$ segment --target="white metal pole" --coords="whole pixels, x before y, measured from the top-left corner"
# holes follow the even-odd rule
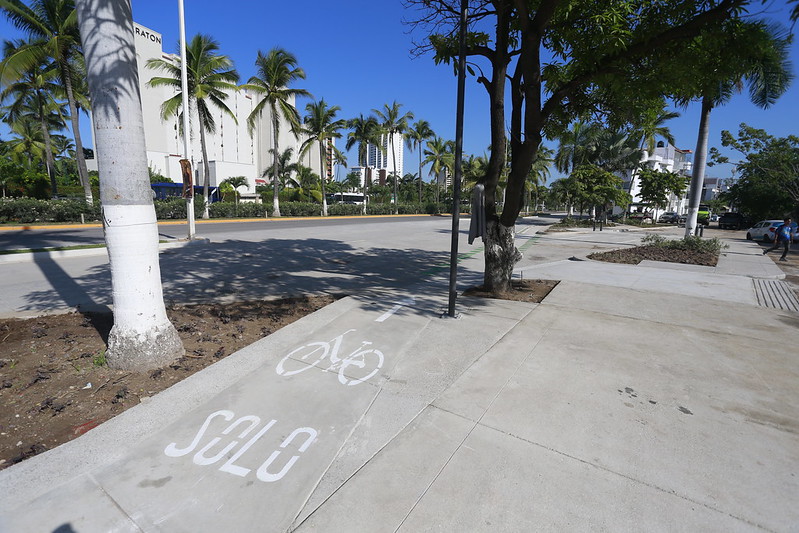
[[[185,19],[184,16],[184,0],[178,0],[181,65],[181,80],[183,121],[184,159],[191,160],[190,148],[189,111],[187,69],[186,44]],[[186,200],[188,231],[188,239],[192,240],[195,235],[194,196],[193,179],[189,198]]]

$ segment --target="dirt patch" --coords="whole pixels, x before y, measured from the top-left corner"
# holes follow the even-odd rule
[[[463,296],[469,296],[539,303],[544,299],[559,282],[555,280],[513,280],[511,290],[500,292],[493,292],[485,290],[482,286],[468,289],[463,292]]]
[[[659,246],[639,246],[631,248],[615,250],[588,255],[589,259],[616,263],[637,264],[644,260],[667,262],[707,266],[716,266],[718,259],[718,254],[687,249],[670,248]]]
[[[74,313],[33,318],[0,320],[0,470],[73,439],[149,397],[236,351],[333,302],[337,297],[325,295],[266,301],[178,306],[167,310],[169,318],[178,331],[187,355],[167,366],[145,373],[114,371],[105,366],[106,339],[113,323],[111,314]]]

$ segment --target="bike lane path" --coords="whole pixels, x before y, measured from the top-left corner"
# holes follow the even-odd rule
[[[52,452],[33,459],[24,469],[15,469],[19,485],[39,483],[39,488],[26,487],[18,499],[25,502],[25,492],[39,494],[21,507],[2,511],[9,531],[50,530],[68,526],[77,531],[117,531],[286,530],[304,508],[313,509],[330,496],[399,433],[448,385],[521,317],[515,307],[507,317],[492,311],[480,318],[495,334],[470,343],[462,350],[452,350],[453,342],[463,337],[441,317],[442,301],[423,292],[416,294],[381,293],[351,297],[333,304],[339,308],[299,322],[281,335],[272,335],[236,354],[250,370],[245,377],[230,382],[225,389],[195,392],[192,405],[170,411],[163,402],[185,403],[179,388],[150,405],[143,404],[116,419],[114,425],[104,426]],[[382,367],[369,380],[358,382],[367,370],[349,364],[342,375],[330,369],[329,358],[304,372],[280,376],[276,370],[286,354],[294,354],[282,370],[302,368],[302,345],[330,343],[331,352],[340,336],[339,358],[363,350],[379,350],[384,356]],[[213,378],[212,373],[185,387],[203,388]],[[0,486],[13,490],[13,485],[0,474]]]

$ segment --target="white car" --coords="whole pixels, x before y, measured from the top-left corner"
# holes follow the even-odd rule
[[[747,230],[746,238],[749,240],[758,240],[764,242],[773,242],[775,237],[776,228],[782,224],[784,220],[765,220],[757,223]],[[792,228],[791,232],[795,242],[797,238],[797,225],[796,221],[791,223]]]

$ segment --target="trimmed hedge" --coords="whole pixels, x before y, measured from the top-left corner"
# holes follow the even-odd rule
[[[20,198],[16,199],[7,199],[0,201],[0,222],[23,223],[46,222],[80,222],[82,213],[85,221],[95,221],[100,220],[100,205],[97,200],[92,206],[87,204],[82,200],[70,199],[48,200],[42,200],[30,198]]]
[[[8,198],[0,201],[0,223],[69,222],[80,222],[82,213],[86,222],[100,221],[100,203],[96,200],[93,205],[88,205],[81,199],[42,200],[31,198]],[[272,204],[243,202],[237,204],[230,202],[218,202],[211,205],[209,209],[211,218],[260,218],[272,216]],[[183,198],[176,197],[153,201],[158,220],[178,220],[186,218],[186,204]],[[280,209],[282,217],[321,217],[322,205],[314,202],[288,202],[280,202]],[[415,204],[399,204],[398,209],[400,214],[438,214],[451,212],[451,205],[433,203]],[[328,204],[328,216],[357,216],[363,214],[363,206],[352,204]],[[367,215],[393,215],[395,210],[393,204],[383,203],[369,203],[367,207]],[[195,219],[201,219],[203,211],[201,198],[195,198]],[[461,213],[469,213],[469,206],[462,206]]]

